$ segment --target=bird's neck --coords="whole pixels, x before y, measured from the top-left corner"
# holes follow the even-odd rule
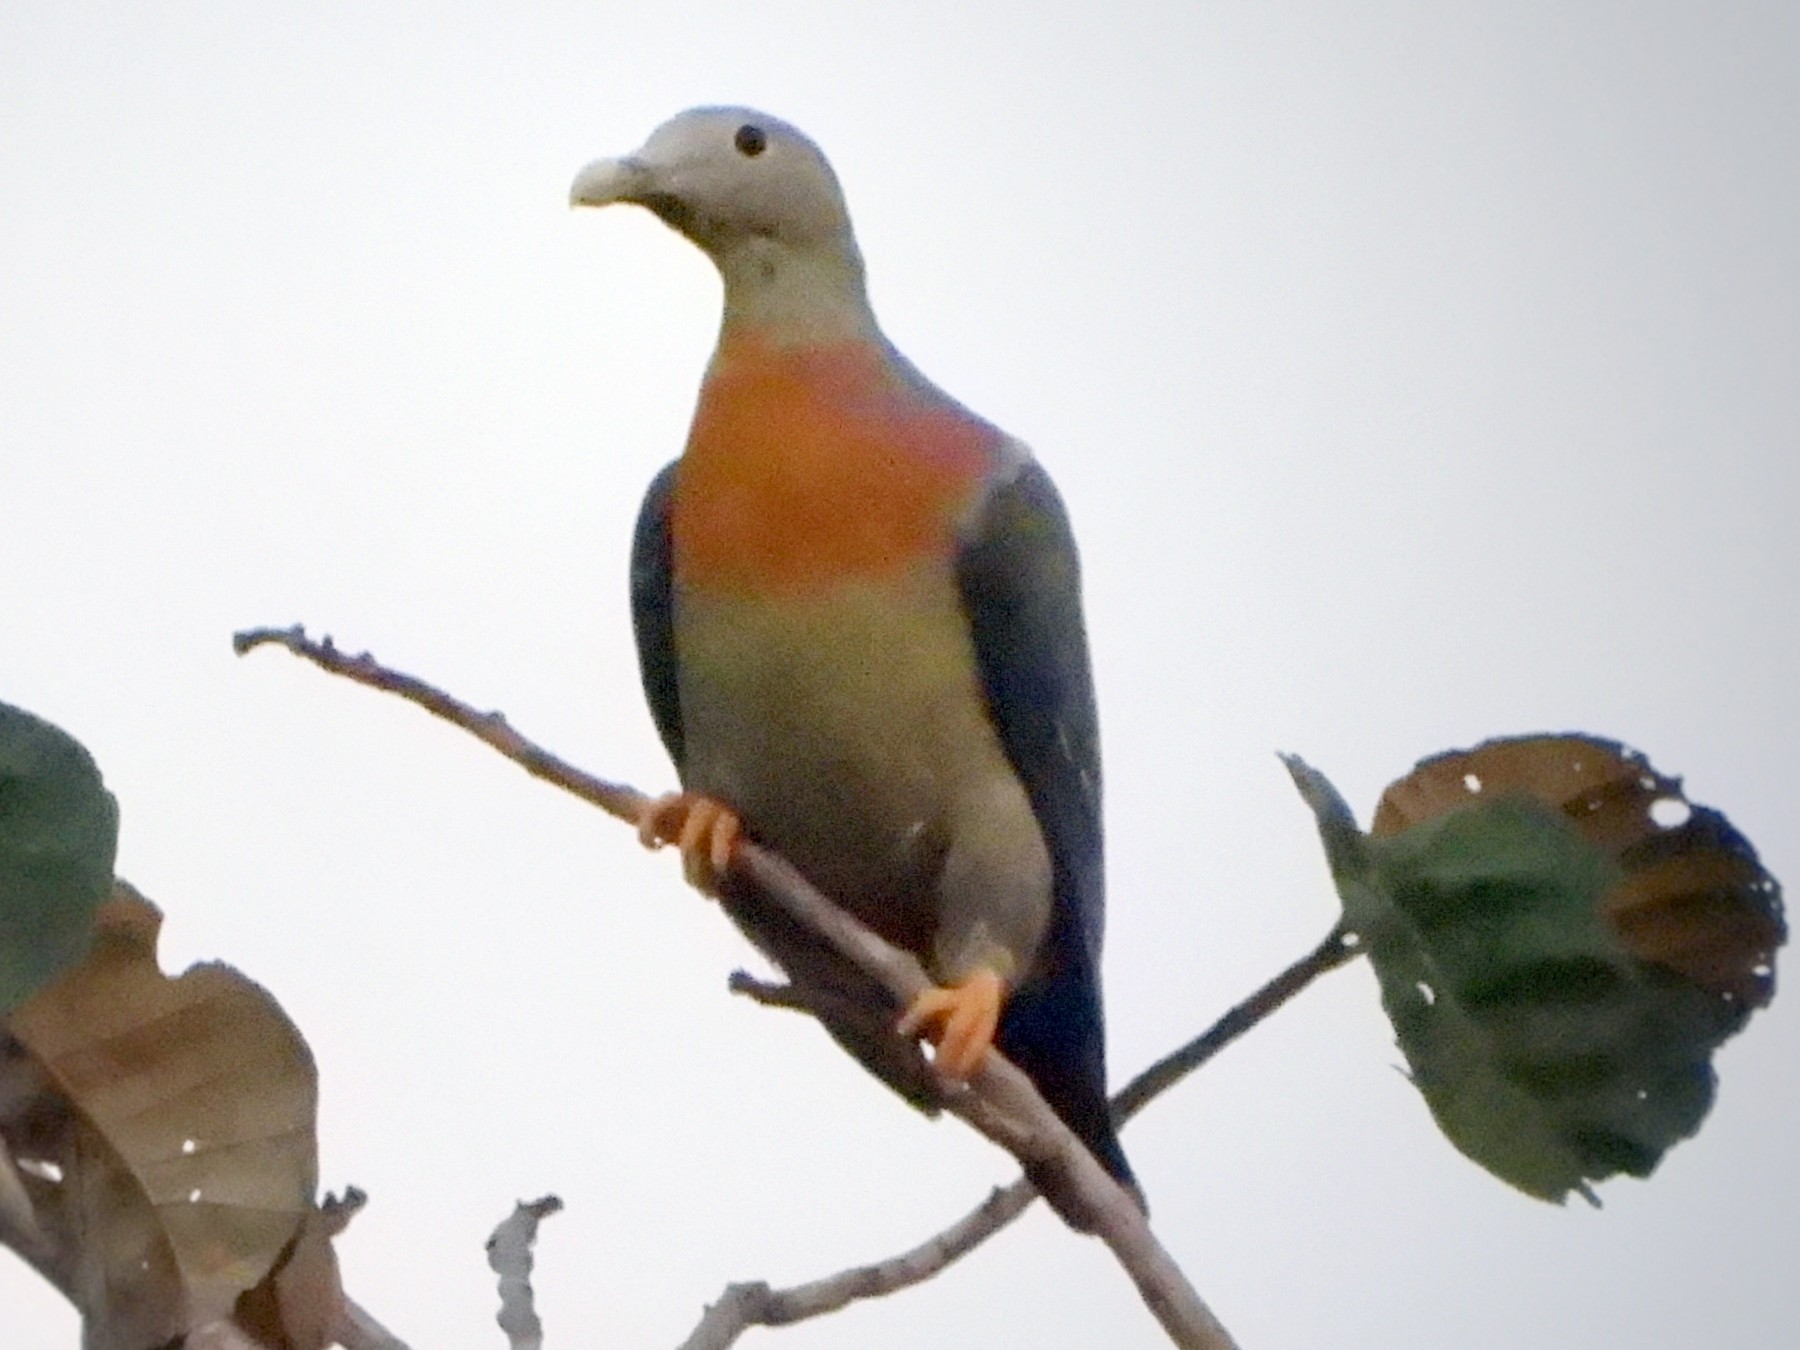
[[[846,239],[815,247],[798,248],[757,235],[738,240],[714,255],[725,286],[721,349],[741,334],[751,334],[761,343],[781,347],[823,346],[856,341],[879,340],[879,331],[868,301],[862,262],[853,242]]]

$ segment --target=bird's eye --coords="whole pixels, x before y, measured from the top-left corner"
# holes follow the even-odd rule
[[[734,141],[735,148],[746,157],[754,157],[762,153],[767,145],[767,135],[763,129],[753,124],[746,124],[739,127],[735,134]]]

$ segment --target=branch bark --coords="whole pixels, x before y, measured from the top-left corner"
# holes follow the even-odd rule
[[[760,1282],[732,1284],[710,1308],[681,1350],[726,1350],[750,1327],[786,1325],[837,1311],[855,1301],[885,1296],[927,1281],[1001,1231],[1026,1211],[1039,1194],[1028,1178],[1022,1176],[994,1190],[968,1214],[913,1248],[878,1262],[858,1266],[782,1290]],[[1138,1073],[1110,1100],[1115,1121],[1121,1125],[1285,1004],[1315,980],[1363,954],[1341,928],[1334,928],[1320,944],[1222,1015],[1210,1028]],[[771,984],[739,971],[731,976],[730,989],[765,1006],[810,1011],[808,998],[791,986]]]
[[[1023,1176],[1006,1187],[996,1188],[968,1215],[912,1249],[876,1263],[854,1267],[808,1283],[777,1290],[762,1281],[729,1285],[716,1303],[708,1307],[701,1321],[679,1350],[727,1350],[750,1327],[787,1325],[838,1311],[854,1302],[886,1296],[930,1279],[1016,1219],[1037,1197],[1037,1190]]]
[[[534,1265],[532,1250],[541,1221],[563,1209],[561,1199],[551,1194],[532,1202],[517,1202],[512,1213],[496,1227],[486,1243],[490,1268],[498,1275],[501,1309],[496,1320],[507,1337],[510,1350],[541,1350],[544,1338],[543,1328],[535,1307],[535,1295],[529,1279]]]
[[[234,633],[233,648],[240,656],[260,646],[278,645],[326,671],[410,701],[476,737],[530,773],[634,826],[647,797],[633,788],[600,779],[581,770],[514,731],[499,711],[482,712],[421,680],[381,665],[367,651],[353,656],[338,649],[329,635],[316,642],[308,638],[300,625],[284,629],[258,628]]]
[[[1028,1077],[994,1051],[964,1089],[946,1094],[945,1106],[1050,1182],[1062,1212],[1075,1216],[1111,1249],[1174,1344],[1188,1350],[1228,1350],[1235,1344],[1151,1231],[1143,1213],[1041,1099]],[[520,735],[496,712],[483,713],[421,680],[383,666],[367,653],[347,657],[328,639],[314,643],[299,627],[251,629],[233,637],[239,655],[263,645],[277,645],[329,672],[405,698],[474,735],[529,771],[625,820],[633,821],[647,798],[636,790],[589,776]],[[907,1006],[932,983],[917,960],[891,946],[827,900],[781,857],[747,841],[733,863],[768,899]]]

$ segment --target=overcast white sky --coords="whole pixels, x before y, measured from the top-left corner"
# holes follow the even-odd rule
[[[1012,1168],[958,1124],[924,1124],[857,1071],[810,1025],[724,993],[746,944],[625,831],[411,709],[267,654],[231,656],[233,628],[300,620],[442,683],[594,769],[654,789],[671,783],[637,692],[622,579],[629,527],[645,482],[680,446],[719,300],[704,259],[642,213],[570,214],[572,173],[695,102],[750,102],[809,129],[840,169],[889,333],[933,379],[1034,446],[1065,489],[1084,548],[1107,756],[1110,840],[1109,1028],[1116,1077],[1188,1036],[1325,932],[1334,907],[1311,825],[1272,752],[1303,752],[1362,810],[1418,756],[1506,732],[1577,728],[1627,739],[1734,818],[1779,877],[1800,876],[1796,472],[1800,417],[1800,9],[1788,4],[804,3],[70,6],[15,0],[0,8],[0,693],[83,739],[123,804],[120,870],[169,911],[165,963],[224,956],[273,989],[312,1041],[323,1077],[322,1176],[373,1195],[341,1247],[349,1288],[419,1349],[501,1345],[481,1242],[515,1199],[555,1190],[569,1204],[540,1241],[541,1304],[554,1346],[673,1346],[728,1279],[802,1280],[909,1245],[958,1215]],[[1715,1113],[1649,1184],[1613,1182],[1600,1213],[1526,1200],[1454,1153],[1404,1079],[1367,970],[1352,967],[1314,990],[1127,1131],[1160,1233],[1246,1349],[1788,1346],[1798,1322],[1800,1004],[1789,993],[1724,1051]],[[1154,1346],[1158,1333],[1102,1250],[1037,1214],[929,1288],[755,1341],[784,1347]],[[73,1347],[74,1319],[11,1258],[0,1260],[0,1341]]]

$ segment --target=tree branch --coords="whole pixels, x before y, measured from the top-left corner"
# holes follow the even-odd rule
[[[1235,1344],[1152,1233],[1143,1213],[1043,1101],[1027,1077],[996,1051],[992,1051],[964,1089],[946,1095],[945,1106],[1046,1179],[1060,1210],[1100,1237],[1111,1249],[1174,1344],[1192,1350],[1225,1350]],[[624,819],[634,820],[644,795],[587,775],[514,732],[497,713],[482,713],[419,679],[385,668],[366,653],[348,658],[328,642],[314,643],[298,628],[250,630],[233,637],[238,653],[274,643],[332,673],[404,697],[474,735],[533,773]],[[733,864],[765,897],[907,1006],[932,983],[916,959],[894,948],[823,897],[795,869],[773,853],[746,840]]]
[[[544,1335],[529,1277],[534,1265],[532,1250],[541,1221],[563,1209],[562,1200],[551,1194],[531,1202],[516,1202],[513,1212],[497,1226],[487,1241],[488,1264],[499,1277],[501,1308],[496,1320],[507,1336],[510,1350],[542,1350]]]
[[[1017,1220],[1039,1195],[1029,1179],[1022,1176],[994,1191],[965,1216],[913,1248],[889,1258],[784,1289],[774,1289],[762,1282],[729,1285],[680,1350],[724,1350],[752,1326],[781,1326],[837,1311],[852,1302],[884,1296],[924,1283]],[[1223,1014],[1210,1028],[1138,1073],[1110,1100],[1115,1122],[1121,1125],[1285,1004],[1316,979],[1362,955],[1360,947],[1337,927],[1316,947]],[[765,1006],[812,1011],[809,996],[789,985],[772,984],[740,971],[731,975],[730,989]]]
[[[481,712],[419,679],[380,665],[367,651],[351,657],[338,649],[329,635],[314,643],[299,625],[287,629],[259,628],[234,633],[233,648],[240,656],[261,645],[279,645],[323,669],[369,687],[396,694],[473,735],[532,774],[633,825],[648,799],[635,789],[591,776],[515,732],[498,711]]]
[[[1016,1219],[1037,1197],[1037,1190],[1023,1176],[1010,1185],[992,1190],[983,1202],[962,1219],[908,1251],[876,1263],[850,1268],[824,1278],[778,1291],[761,1282],[729,1285],[718,1302],[708,1307],[702,1320],[679,1350],[726,1350],[751,1326],[782,1326],[835,1312],[856,1301],[880,1297],[917,1285],[932,1277]]]
[[[1334,928],[1313,950],[1301,957],[1220,1016],[1210,1028],[1141,1071],[1110,1099],[1114,1121],[1122,1126],[1149,1103],[1187,1077],[1236,1040],[1274,1013],[1318,978],[1363,955],[1361,944],[1340,925]]]

